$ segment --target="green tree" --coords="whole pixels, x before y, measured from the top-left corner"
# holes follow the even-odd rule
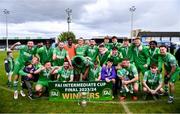
[[[61,41],[67,41],[68,38],[71,38],[74,44],[76,41],[76,37],[74,33],[72,32],[63,32],[58,36],[58,40]]]

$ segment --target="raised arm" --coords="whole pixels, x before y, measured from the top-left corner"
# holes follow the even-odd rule
[[[21,45],[21,43],[19,42],[17,42],[13,44],[10,48],[12,50],[14,50],[15,47],[19,45]]]

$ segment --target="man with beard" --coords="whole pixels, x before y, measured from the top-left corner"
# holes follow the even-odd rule
[[[65,50],[67,51],[70,58],[72,61],[72,59],[76,54],[75,49],[76,51],[76,48],[75,44],[72,43],[72,38],[68,38],[67,41],[67,43],[64,47]]]
[[[86,56],[91,58],[92,62],[95,62],[97,58],[98,52],[98,46],[97,48],[95,40],[90,40],[90,47],[89,45],[86,51]]]
[[[133,88],[133,94],[132,98],[135,102],[138,98],[137,96],[138,88],[138,73],[137,69],[135,65],[130,63],[130,60],[127,58],[126,58],[122,61],[121,65],[122,67],[123,68],[117,71],[118,78],[119,77],[122,81],[122,86],[125,86],[123,85],[128,86],[130,84],[132,84]],[[121,95],[120,98],[121,101],[123,101],[127,98],[126,97],[125,95]],[[128,77],[129,80],[125,80],[124,77]],[[122,73],[125,71],[121,70],[124,69],[125,69],[126,73]]]
[[[63,82],[72,82],[74,77],[73,72],[73,70],[71,69],[69,64],[68,61],[65,61],[63,67],[60,68],[53,71],[52,70],[52,74],[58,74],[57,79],[58,81]]]
[[[72,64],[71,63],[71,59],[70,59],[68,54],[66,50],[64,48],[64,43],[63,42],[59,42],[58,44],[58,48],[57,46],[53,51],[53,58],[52,56],[53,62],[53,66],[63,66],[65,58],[67,58],[68,61],[71,66]]]
[[[153,64],[159,65],[158,64],[158,56],[160,53],[159,47],[158,49],[157,46],[157,42],[155,41],[150,41],[149,44],[149,49],[148,50],[150,51],[148,51],[150,58],[149,60],[151,61],[148,63]]]
[[[16,43],[11,46],[11,50],[12,50],[17,46],[18,46],[17,49],[19,49],[19,55],[15,62],[15,65],[13,73],[15,75],[14,78],[14,99],[18,99],[18,86],[19,72],[26,62],[31,61],[33,56],[34,54],[35,56],[36,51],[36,47],[34,47],[34,43],[33,41],[29,41],[28,40],[27,45],[21,45],[21,43],[19,42]],[[20,93],[24,98],[25,94],[24,93],[21,89]]]
[[[50,40],[46,40],[45,44],[46,45],[42,47],[38,49],[37,48],[37,53],[40,59],[40,63],[43,64],[47,61],[52,61],[53,52],[53,48],[51,46],[51,41]]]

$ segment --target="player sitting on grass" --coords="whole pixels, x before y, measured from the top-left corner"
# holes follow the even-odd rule
[[[158,94],[164,93],[163,92],[163,88],[162,90],[163,82],[162,76],[159,72],[158,74],[158,69],[156,65],[157,64],[151,64],[150,69],[151,70],[146,71],[144,75],[143,82],[143,87],[144,85],[143,90],[144,94],[145,92],[144,99],[145,101],[146,99],[148,94],[151,94],[152,95],[154,100],[157,100],[158,96]]]
[[[65,61],[63,67],[62,67],[59,69],[54,69],[52,72],[52,74],[58,74],[57,79],[58,81],[63,82],[72,82],[74,77],[73,72],[73,70],[71,69],[69,64],[68,61]]]
[[[136,95],[138,91],[138,72],[136,66],[133,64],[131,64],[129,59],[125,58],[125,60],[124,58],[121,64],[122,68],[126,70],[126,73],[120,73],[123,71],[119,70],[118,71],[118,76],[121,77],[125,77],[124,79],[122,78],[123,79],[122,82],[122,86],[125,87],[129,85],[130,84],[134,85],[133,86],[133,91],[134,89],[133,94],[133,95],[132,99],[135,100],[137,100],[137,96]],[[126,97],[127,96],[121,95],[120,98],[121,101],[124,101]],[[127,79],[126,77],[128,77],[129,80],[125,80]],[[122,76],[123,75],[125,76]]]

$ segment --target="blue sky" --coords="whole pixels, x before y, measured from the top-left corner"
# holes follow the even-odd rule
[[[8,16],[9,26],[9,36],[29,36],[36,37],[40,36],[45,37],[56,37],[60,33],[67,30],[67,25],[65,9],[70,8],[73,10],[72,15],[71,31],[75,33],[77,37],[81,36],[85,38],[90,38],[94,36],[114,35],[119,36],[130,36],[130,13],[129,8],[134,5],[136,9],[134,16],[134,29],[141,29],[147,31],[180,31],[180,16],[179,12],[180,4],[180,0],[0,0],[0,36],[5,36],[5,16],[2,11],[6,8],[11,12]]]

